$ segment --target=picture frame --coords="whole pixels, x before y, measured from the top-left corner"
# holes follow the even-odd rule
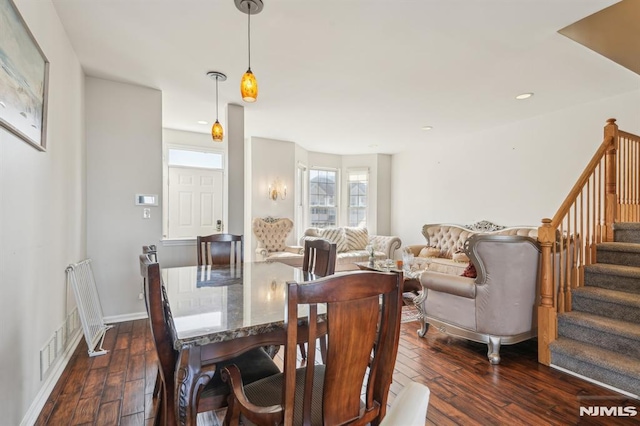
[[[49,62],[26,24],[19,11],[12,0],[0,0],[0,125],[40,151],[45,151],[48,102],[48,90]]]

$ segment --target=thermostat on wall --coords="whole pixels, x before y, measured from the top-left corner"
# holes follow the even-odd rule
[[[158,204],[158,196],[154,194],[136,194],[135,197],[135,204],[138,205],[157,206]]]

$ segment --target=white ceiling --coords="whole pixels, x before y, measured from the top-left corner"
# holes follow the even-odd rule
[[[219,83],[220,121],[224,123],[224,104],[233,103],[245,106],[245,135],[294,141],[309,150],[342,154],[398,152],[419,144],[444,143],[447,139],[580,104],[640,89],[640,76],[557,33],[559,29],[617,2],[608,0],[264,0],[264,10],[251,18],[252,47],[251,65],[260,87],[258,102],[249,105],[241,100],[238,83],[247,66],[247,15],[237,10],[233,0],[52,0],[87,75],[142,85],[163,90],[163,127],[208,133],[215,118],[215,83],[204,74],[211,69],[227,74],[229,80]],[[525,101],[515,101],[514,96],[523,92],[535,92],[535,96]],[[432,131],[420,130],[425,125],[434,126]],[[198,120],[207,120],[210,125],[197,125]]]

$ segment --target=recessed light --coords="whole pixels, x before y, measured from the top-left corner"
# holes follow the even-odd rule
[[[421,129],[425,131],[427,131],[433,129],[433,127],[431,126],[423,126]]]
[[[204,125],[208,124],[208,122],[203,120],[200,120],[196,122],[199,124]]]
[[[515,97],[518,100],[522,100],[527,99],[533,96],[533,93],[529,92],[530,93],[524,93],[520,94]]]
[[[376,144],[371,144],[367,146],[370,148],[375,148],[379,146]]]

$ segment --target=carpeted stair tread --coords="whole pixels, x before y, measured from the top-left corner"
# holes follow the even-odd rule
[[[640,222],[615,222],[614,224],[613,222],[613,227],[614,231],[617,230],[636,230],[640,231]]]
[[[596,249],[597,253],[596,256],[598,264],[599,263],[632,266],[640,267],[640,244],[625,242],[609,242],[605,243],[598,243]]]
[[[558,335],[591,344],[626,355],[635,357],[640,359],[640,324],[603,317],[595,314],[575,311],[562,314],[558,316]]]
[[[597,244],[597,250],[602,250],[618,252],[625,252],[636,253],[640,254],[640,243],[620,242],[603,242]]]
[[[638,340],[640,346],[640,324],[631,323],[626,321],[622,321],[604,317],[598,315],[582,312],[571,311],[560,315],[559,319],[576,324],[581,324],[589,328],[606,330],[606,332],[620,336],[624,336]]]
[[[596,287],[581,287],[573,290],[572,293],[574,295],[578,294],[582,297],[594,300],[604,301],[616,304],[629,306],[633,308],[640,309],[640,294],[630,293],[617,291]]]
[[[626,266],[602,263],[595,264],[584,266],[584,285],[631,293],[640,293],[640,268],[633,266]]]
[[[629,223],[613,223],[614,237],[614,241],[619,242],[636,243],[640,243],[640,223],[633,222]]]
[[[601,348],[571,339],[561,337],[550,344],[551,356],[551,364],[620,389],[640,396],[640,363],[636,357],[626,356]]]
[[[635,293],[618,291],[597,287],[586,286],[577,288],[572,291],[572,310],[576,311],[592,313],[601,316],[629,322],[633,323],[640,324],[640,293]]]
[[[587,271],[599,274],[604,274],[625,277],[636,278],[640,279],[640,267],[633,266],[621,265],[602,263],[594,263],[596,264],[586,265],[584,268],[586,273]],[[640,287],[640,280],[639,284]]]

